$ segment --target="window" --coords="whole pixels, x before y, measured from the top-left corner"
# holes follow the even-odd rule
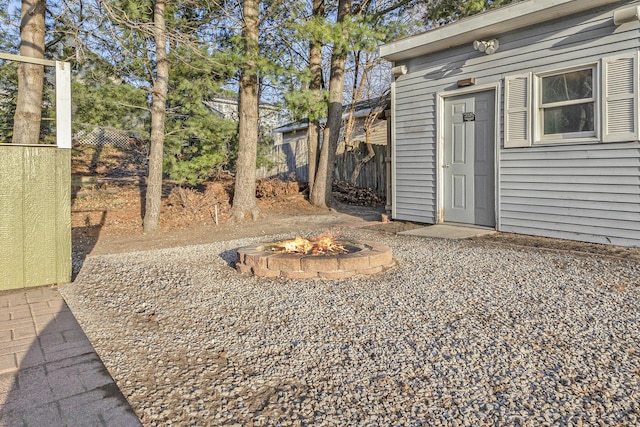
[[[540,77],[539,92],[539,123],[541,130],[541,139],[551,138],[556,139],[591,137],[595,136],[596,126],[596,102],[594,86],[595,67]]]
[[[557,71],[536,73],[529,72],[505,77],[504,122],[504,148],[529,147],[534,144],[613,142],[639,141],[640,104],[639,95],[640,70],[638,52],[634,50],[603,58],[596,64]]]

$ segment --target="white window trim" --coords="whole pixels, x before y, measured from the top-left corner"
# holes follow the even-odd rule
[[[601,143],[601,106],[602,101],[600,92],[601,80],[601,72],[599,62],[595,62],[573,67],[558,69],[533,74],[533,115],[532,119],[533,123],[533,145],[550,145],[580,143]],[[594,104],[594,131],[561,134],[545,135],[543,130],[544,122],[542,115],[543,108],[541,91],[542,87],[541,81],[545,77],[562,74],[592,68],[593,70],[593,95],[591,99]],[[574,102],[570,101],[551,104],[545,106],[548,108],[554,105],[569,105],[572,103],[583,103],[584,99]]]

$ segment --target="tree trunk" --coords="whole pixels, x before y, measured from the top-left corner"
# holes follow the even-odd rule
[[[318,160],[318,151],[320,144],[320,130],[319,121],[315,120],[309,122],[307,132],[308,165],[308,181],[309,191],[312,192],[315,184],[315,179]]]
[[[332,206],[332,184],[335,168],[336,151],[342,123],[342,109],[345,69],[347,54],[347,42],[349,35],[349,30],[343,25],[342,34],[342,40],[337,41],[334,45],[331,63],[329,90],[329,100],[327,124],[324,133],[323,143],[320,152],[320,157],[314,187],[309,199],[313,205],[319,207]],[[338,13],[337,22],[342,24],[350,14],[353,0],[340,0],[338,6]]]
[[[345,153],[346,151],[346,146],[350,144],[352,135],[356,120],[355,115],[355,108],[356,104],[360,99],[359,81],[364,82],[364,78],[359,80],[360,68],[360,63],[361,51],[354,52],[354,77],[351,92],[351,101],[347,119],[344,128],[343,134],[345,145]]]
[[[162,192],[162,175],[163,149],[165,134],[166,103],[169,79],[169,65],[167,55],[165,14],[165,0],[156,0],[154,4],[154,38],[156,50],[156,75],[153,87],[151,117],[150,148],[146,194],[145,199],[145,211],[143,223],[143,229],[145,233],[151,233],[157,230],[160,225],[159,221]]]
[[[12,142],[22,144],[38,144],[40,137],[44,75],[44,67],[40,65],[21,63],[18,67],[18,89],[16,109],[14,115],[14,125]],[[20,45],[20,55],[35,58],[44,58],[45,42],[45,18],[46,0],[22,0],[21,8]]]
[[[365,146],[367,147],[368,154],[358,162],[359,163],[355,166],[350,178],[350,183],[355,186],[360,173],[363,167],[371,160],[375,157],[375,152],[373,148],[373,145],[368,142],[365,142]],[[368,140],[369,138],[367,135],[366,139]]]
[[[371,143],[371,136],[373,125],[380,114],[379,106],[375,105],[377,106],[372,106],[372,110],[375,108],[376,110],[374,113],[373,111],[364,119],[363,127],[365,134],[365,146],[366,144],[368,155],[361,159],[352,172],[350,179],[351,184],[355,185],[362,168],[372,159],[375,157],[375,152],[372,144]]]
[[[313,99],[316,104],[322,102],[322,88],[323,84],[322,71],[322,45],[320,40],[313,40],[310,42],[309,59],[309,69],[311,73],[311,79],[309,89],[314,94]],[[320,146],[320,123],[317,117],[309,121],[307,134],[308,156],[308,181],[310,194],[313,190],[318,160],[318,150]],[[324,0],[313,0],[313,16],[319,19],[324,17]]]
[[[258,74],[256,58],[259,54],[258,37],[258,21],[259,5],[258,0],[244,0],[243,7],[243,27],[242,32],[246,62],[241,69],[239,89],[239,113],[238,152],[232,213],[232,217],[239,222],[245,218],[245,212],[249,212],[255,221],[259,215],[259,210],[256,204],[255,193],[258,129],[258,106],[259,102],[258,87]]]

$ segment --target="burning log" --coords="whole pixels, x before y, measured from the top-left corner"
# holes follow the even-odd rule
[[[348,253],[348,249],[337,241],[332,236],[326,235],[324,236],[319,236],[308,239],[300,237],[293,239],[275,243],[271,246],[271,250],[275,252],[282,253],[301,254],[308,255],[343,254]]]

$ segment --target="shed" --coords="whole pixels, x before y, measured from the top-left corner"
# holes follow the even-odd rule
[[[427,223],[460,223],[491,227],[499,231],[627,246],[640,246],[640,187],[639,94],[640,2],[603,0],[525,0],[381,46],[380,55],[393,63],[391,114],[392,174],[392,218]]]

